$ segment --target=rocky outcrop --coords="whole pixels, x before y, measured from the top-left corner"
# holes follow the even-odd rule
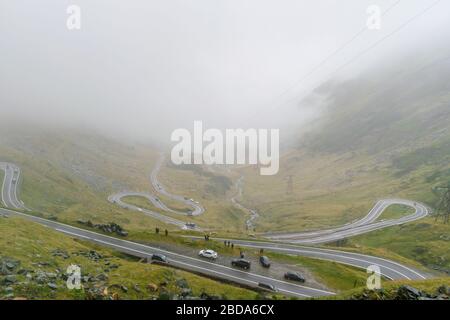
[[[351,299],[354,300],[450,300],[450,287],[443,285],[441,286],[433,292],[427,292],[411,286],[407,285],[403,285],[394,290],[386,290],[382,289],[378,290],[371,290],[365,289],[360,293],[352,295]]]
[[[117,234],[117,235],[125,237],[128,236],[128,232],[124,230],[121,226],[113,222],[112,222],[108,224],[95,224],[93,223],[89,220],[86,221],[82,220],[78,220],[77,223],[84,225],[88,227],[97,229],[103,231],[103,232],[112,234],[113,233]]]

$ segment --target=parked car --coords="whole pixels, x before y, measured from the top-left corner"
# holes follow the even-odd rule
[[[209,259],[214,260],[218,258],[218,253],[212,250],[206,249],[207,250],[202,250],[199,252],[199,256]]]
[[[258,283],[258,286],[264,289],[276,292],[277,290],[275,286],[271,284],[263,283]]]
[[[186,222],[185,227],[189,229],[194,229],[196,228],[196,224],[194,223],[187,223]]]
[[[153,254],[151,258],[152,261],[163,262],[163,263],[167,263],[168,261],[167,257],[161,254]]]
[[[250,269],[251,263],[250,261],[243,259],[233,259],[231,263],[232,265],[233,266],[241,268],[246,270]]]
[[[285,273],[284,277],[286,280],[290,280],[300,282],[305,282],[305,279],[300,273],[296,272],[289,272]]]
[[[268,257],[266,256],[261,256],[259,260],[261,265],[266,268],[269,268],[271,265],[271,263]]]

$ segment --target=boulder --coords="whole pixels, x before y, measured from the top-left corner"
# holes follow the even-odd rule
[[[418,300],[419,297],[425,297],[425,296],[422,291],[416,288],[407,285],[403,285],[398,288],[397,295],[397,299],[404,300]]]
[[[57,284],[53,283],[54,282],[50,282],[46,284],[48,285],[47,286],[53,290],[56,290],[58,288]]]
[[[142,291],[139,286],[138,284],[134,284],[133,288],[136,292],[140,293]]]
[[[36,273],[35,280],[36,282],[40,284],[42,284],[46,283],[48,279],[45,272],[39,271]]]
[[[220,296],[212,295],[209,294],[205,292],[202,292],[200,296],[201,299],[206,300],[220,300],[221,298]]]
[[[189,288],[183,288],[180,293],[181,296],[184,297],[188,296],[192,294],[192,290]]]
[[[9,275],[15,273],[16,269],[20,266],[20,261],[8,258],[0,258],[0,275]]]
[[[104,273],[102,273],[98,275],[94,278],[98,281],[107,281],[108,279],[108,275]]]
[[[3,279],[2,278],[0,283],[3,285],[9,285],[17,283],[17,280],[15,275],[7,275],[7,277],[6,275]]]
[[[176,285],[180,288],[189,288],[188,282],[183,278],[179,278],[181,279],[176,280]]]
[[[67,251],[60,249],[56,249],[52,251],[52,256],[58,257],[62,257],[64,259],[68,259],[70,256]]]
[[[437,290],[438,293],[442,295],[445,295],[450,296],[450,287],[446,285],[441,285],[443,286],[440,286]]]

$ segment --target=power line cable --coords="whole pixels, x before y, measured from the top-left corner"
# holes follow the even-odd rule
[[[386,40],[390,38],[394,35],[401,31],[409,25],[414,21],[429,11],[441,2],[443,0],[437,0],[427,7],[409,19],[400,26],[390,33],[374,43],[340,66],[333,71],[328,77],[332,76],[346,67],[370,51],[378,46]],[[299,99],[298,96],[275,106],[274,108],[282,107],[286,105]],[[383,14],[384,15],[393,9],[401,1],[399,0],[387,9]],[[320,81],[313,87],[317,87],[321,83],[325,83],[325,81]],[[361,29],[353,38],[357,38],[359,33],[363,34]],[[347,42],[347,46],[353,41],[351,39]],[[342,47],[344,48],[346,45],[345,43]],[[332,53],[329,59],[331,59]]]
[[[302,83],[317,71],[321,68],[330,60],[345,49],[363,34],[369,29],[365,26],[355,34],[348,40],[342,45],[327,56],[322,60],[314,67],[307,73],[280,94],[276,96],[273,100],[275,100],[283,96]],[[383,17],[394,8],[402,1],[398,0],[385,10],[380,16]]]
[[[417,19],[427,13],[439,3],[443,0],[437,0],[427,7],[406,21],[401,25],[387,35],[383,37],[359,53],[337,68],[330,74],[328,76],[329,78],[348,66],[354,62],[373,49],[377,47],[386,40],[390,38],[401,31]],[[287,101],[279,106],[283,106],[298,99],[299,98],[295,98]],[[317,87],[319,83],[323,83],[326,81],[320,81],[313,87]]]

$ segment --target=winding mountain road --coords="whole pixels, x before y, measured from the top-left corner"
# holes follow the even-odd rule
[[[399,225],[415,221],[424,218],[429,214],[429,210],[425,205],[408,200],[398,199],[385,199],[377,202],[370,212],[365,217],[361,219],[340,227],[329,229],[310,232],[282,234],[267,234],[263,237],[272,240],[287,242],[294,244],[317,244],[333,242],[338,240],[363,234],[392,226]],[[415,212],[397,219],[389,219],[377,221],[385,210],[391,205],[403,205],[413,208]]]
[[[18,186],[20,179],[21,171],[19,167],[11,163],[4,162],[0,162],[0,170],[4,170],[4,178],[2,184],[1,197],[1,201],[4,206],[11,208],[22,210],[28,210],[23,203],[18,197]]]
[[[185,221],[168,216],[152,210],[137,207],[137,206],[130,204],[123,200],[123,198],[130,197],[141,197],[148,200],[157,208],[163,211],[182,216],[197,216],[203,214],[205,210],[202,206],[193,200],[185,197],[169,193],[157,179],[161,166],[164,161],[164,156],[160,156],[150,175],[150,182],[155,192],[160,194],[170,199],[183,203],[184,205],[192,208],[192,210],[186,211],[179,211],[171,209],[166,205],[157,197],[153,194],[147,193],[128,191],[123,191],[112,195],[108,197],[108,201],[109,201],[118,205],[125,209],[139,211],[146,215],[165,223],[174,225],[182,229],[188,229],[198,231],[203,231],[203,229],[197,225],[188,227]]]
[[[256,273],[240,270],[189,256],[167,251],[162,249],[102,234],[34,216],[25,212],[26,206],[17,198],[17,183],[20,176],[20,169],[15,165],[8,163],[0,163],[0,167],[5,173],[1,191],[3,205],[14,210],[6,209],[0,209],[2,215],[20,216],[76,238],[82,239],[139,257],[148,258],[153,254],[158,253],[166,255],[169,259],[171,265],[209,276],[255,287],[261,282],[274,285],[281,294],[299,297],[314,297],[330,295],[335,293],[286,281],[281,278],[272,278]],[[395,280],[417,280],[426,279],[427,275],[423,274],[419,271],[390,260],[372,256],[349,252],[283,243],[279,240],[275,242],[263,241],[241,240],[232,239],[232,243],[243,247],[256,248],[287,254],[305,256],[345,264],[364,269],[372,265],[376,265],[380,268],[380,272],[384,277]],[[308,239],[322,238],[327,237],[327,242],[335,235],[339,237],[360,232],[368,232],[376,228],[383,228],[391,224],[378,225],[375,221],[388,205],[400,202],[400,200],[383,200],[364,218],[349,225],[324,231],[315,232],[305,237],[305,234],[286,234],[282,236],[294,241]],[[157,180],[157,172],[162,163],[158,164],[156,173],[152,172],[152,185],[159,188],[155,191],[163,190],[165,195],[173,199],[182,199],[186,201],[184,197],[170,195]],[[422,217],[428,213],[427,208],[420,204],[412,204],[416,208],[415,219]],[[148,199],[162,211],[166,207],[162,204],[159,206],[154,203],[155,199],[152,194]],[[120,201],[121,195],[111,196],[109,201]],[[144,209],[134,206],[128,208],[145,213]],[[413,220],[409,219],[397,219],[397,223],[405,223]],[[400,204],[411,205],[411,202],[402,199]],[[203,212],[203,208],[195,202],[199,209],[198,213]],[[366,229],[359,230],[359,228],[372,226]],[[223,241],[228,239],[217,238],[217,240]]]

